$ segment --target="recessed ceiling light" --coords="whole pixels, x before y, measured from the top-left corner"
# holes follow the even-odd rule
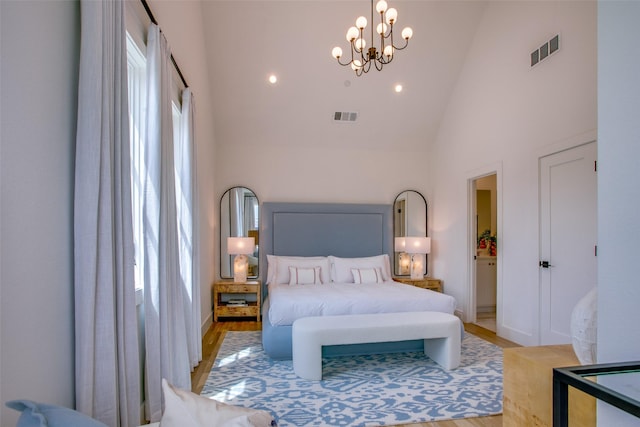
[[[395,92],[398,93],[402,92],[403,88],[404,87],[400,84],[396,84],[394,88]]]
[[[277,76],[275,74],[271,74],[268,79],[268,81],[272,84],[278,83],[277,82]]]

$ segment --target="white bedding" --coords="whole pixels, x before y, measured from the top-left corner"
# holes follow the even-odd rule
[[[297,318],[312,316],[420,311],[437,311],[452,314],[457,306],[454,298],[448,295],[392,281],[382,283],[370,284],[340,283],[332,283],[317,285],[304,285],[290,286],[286,284],[277,284],[271,283],[268,290],[269,298],[269,307],[268,316],[270,323],[274,326],[292,325]]]

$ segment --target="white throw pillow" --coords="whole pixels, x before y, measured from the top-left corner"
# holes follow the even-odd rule
[[[332,267],[332,280],[337,283],[354,283],[353,275],[351,271],[352,268],[362,269],[365,268],[380,268],[383,276],[383,281],[391,281],[389,256],[385,254],[377,256],[354,258],[344,258],[332,256],[329,257]]]
[[[289,266],[289,272],[290,278],[289,285],[299,285],[318,284],[322,284],[320,276],[321,268],[317,266],[317,267],[308,268],[296,267]]]
[[[162,385],[165,402],[165,408],[160,423],[160,427],[273,427],[277,424],[271,414],[266,411],[247,408],[226,404],[183,390],[173,387],[163,378]]]
[[[266,255],[267,259],[267,267],[266,284],[272,283],[274,281],[276,273],[276,259],[277,257],[273,255],[268,254]]]
[[[289,267],[304,268],[309,268],[320,267],[320,276],[322,284],[330,282],[330,275],[329,262],[327,257],[294,257],[278,256],[276,259],[276,272],[275,277],[272,283],[281,284],[289,284],[290,278]]]
[[[381,268],[378,267],[374,268],[369,268],[361,269],[355,268],[351,269],[352,275],[353,275],[354,283],[359,284],[376,283],[380,283],[384,282],[382,273]]]

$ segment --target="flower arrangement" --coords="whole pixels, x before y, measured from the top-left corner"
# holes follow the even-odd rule
[[[496,234],[492,236],[490,230],[486,229],[483,233],[479,234],[477,239],[478,241],[477,246],[478,252],[482,251],[486,251],[490,256],[497,256],[497,239]]]

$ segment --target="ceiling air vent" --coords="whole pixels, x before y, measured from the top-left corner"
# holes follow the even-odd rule
[[[334,122],[347,123],[352,123],[356,121],[358,114],[357,112],[335,112],[334,115]]]

